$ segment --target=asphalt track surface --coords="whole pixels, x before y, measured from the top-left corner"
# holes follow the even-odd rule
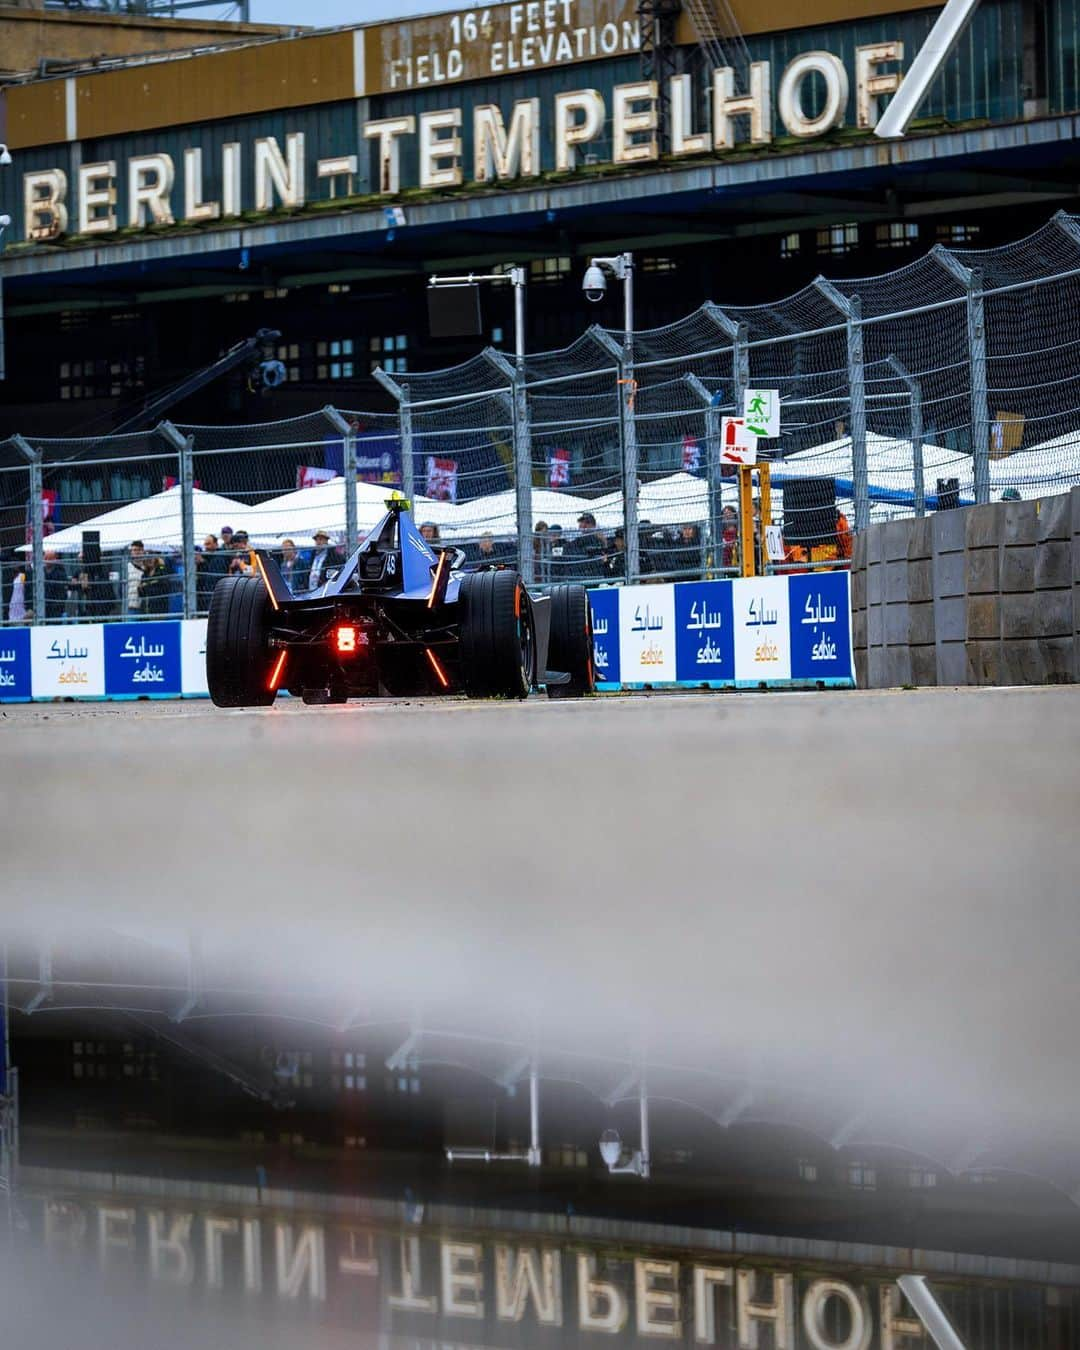
[[[204,703],[8,706],[0,717],[2,887],[9,920],[139,926],[148,933],[191,926],[235,949],[267,982],[291,976],[477,1010],[490,1021],[525,1000],[559,1034],[641,1022],[671,1053],[724,1055],[887,1088],[901,1101],[1075,1135],[1080,1109],[1075,1053],[1080,1013],[1080,688],[981,691],[734,693],[612,697],[576,702],[381,701],[319,710],[284,701],[269,711],[218,711]]]

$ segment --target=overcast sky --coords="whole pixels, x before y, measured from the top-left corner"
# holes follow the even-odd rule
[[[468,8],[453,0],[308,0],[302,4],[295,0],[251,0],[251,21],[326,27],[366,22],[389,18],[405,18],[420,14]]]

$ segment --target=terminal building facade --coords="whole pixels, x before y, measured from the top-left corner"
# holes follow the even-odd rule
[[[983,0],[902,140],[880,141],[873,126],[931,31],[939,11],[912,0],[833,0],[816,7],[813,26],[786,0],[764,7],[734,6],[741,33],[704,37],[681,12],[658,47],[633,0],[533,0],[396,23],[288,36],[251,32],[220,48],[71,66],[0,87],[0,135],[13,161],[0,171],[0,211],[12,217],[0,263],[6,310],[6,379],[0,386],[0,434],[59,435],[106,431],[140,398],[209,363],[223,348],[263,327],[277,329],[288,381],[270,400],[249,393],[239,377],[204,390],[176,413],[201,424],[284,417],[323,406],[389,407],[371,374],[446,367],[488,344],[510,346],[510,297],[487,295],[480,337],[431,338],[425,296],[428,275],[518,263],[529,267],[528,349],[565,347],[593,320],[618,324],[617,296],[588,307],[579,284],[589,254],[633,250],[638,267],[637,327],[670,323],[706,301],[760,303],[792,292],[819,274],[861,276],[893,268],[938,243],[982,247],[1017,238],[1075,202],[1080,70],[1077,17],[1070,0]]]

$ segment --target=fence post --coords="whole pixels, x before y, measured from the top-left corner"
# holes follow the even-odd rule
[[[501,353],[490,347],[483,350],[483,357],[511,383],[511,411],[515,472],[515,511],[517,528],[519,573],[527,585],[535,582],[532,518],[532,472],[531,441],[525,385],[525,372],[521,363],[513,364]]]
[[[966,304],[970,381],[971,429],[975,502],[983,505],[990,501],[989,448],[990,427],[988,411],[986,338],[982,271],[964,266],[953,254],[939,244],[931,250],[931,256],[963,286],[966,292]]]
[[[181,496],[181,529],[183,576],[183,618],[188,619],[194,618],[197,611],[197,575],[195,561],[193,501],[194,482],[193,471],[193,436],[184,436],[170,421],[160,422],[156,430],[178,453]]]
[[[356,496],[357,474],[354,431],[339,411],[327,404],[322,411],[333,428],[341,434],[343,442],[343,471],[345,498],[345,551],[348,558],[358,547],[357,505]]]
[[[32,603],[33,624],[45,623],[44,530],[43,499],[42,451],[33,448],[20,434],[12,436],[12,442],[20,453],[27,459],[29,468],[29,506],[31,530]]]
[[[412,417],[412,409],[409,400],[409,390],[407,385],[397,383],[382,368],[377,368],[373,373],[376,380],[395,400],[398,405],[402,471],[402,493],[411,502],[414,497],[414,471]]]
[[[855,532],[866,530],[870,522],[870,508],[867,458],[865,384],[861,303],[858,296],[845,296],[826,278],[818,276],[812,285],[844,316],[846,325],[850,416],[851,426],[853,494]]]
[[[913,507],[916,516],[921,518],[926,515],[923,440],[922,394],[920,382],[911,375],[895,355],[890,354],[885,360],[909,392],[910,436],[912,448],[913,474]]]
[[[720,459],[720,412],[713,402],[713,395],[693,372],[685,375],[686,383],[703,404],[706,429],[706,473],[708,488],[708,508],[709,540],[712,551],[714,568],[719,566],[721,536],[722,482]]]
[[[745,322],[733,320],[713,302],[707,302],[703,307],[705,314],[724,334],[732,340],[732,365],[733,399],[736,417],[742,415],[745,391],[749,386],[749,354],[747,345],[748,329]]]
[[[586,333],[615,361],[619,396],[619,419],[624,505],[624,528],[626,579],[629,583],[639,579],[640,568],[638,493],[638,454],[634,408],[636,388],[632,352],[627,346],[616,342],[608,333],[594,324]]]

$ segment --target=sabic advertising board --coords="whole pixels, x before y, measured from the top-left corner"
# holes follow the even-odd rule
[[[786,577],[738,578],[731,583],[733,594],[736,681],[758,683],[775,680],[785,681],[791,679],[791,651],[788,592],[790,578]]]
[[[180,622],[166,621],[106,625],[104,629],[104,647],[106,692],[109,697],[175,697],[181,693]]]
[[[181,690],[185,697],[209,695],[206,676],[206,641],[207,619],[184,620],[181,625]]]
[[[734,633],[731,584],[722,582],[681,583],[674,586],[676,635],[676,672],[678,681],[695,684],[730,683],[735,677],[734,652]]]
[[[95,624],[80,625],[48,625],[30,628],[33,698],[64,697],[102,697],[106,694],[103,627]]]
[[[592,614],[594,657],[594,665],[598,688],[602,689],[606,686],[618,686],[620,682],[619,636],[619,588],[595,589],[589,593]]]
[[[677,678],[676,668],[674,587],[668,585],[623,586],[619,593],[619,663],[623,685],[674,682]]]
[[[817,573],[789,577],[789,593],[791,632],[791,674],[793,679],[817,679],[843,677],[850,672],[852,642],[850,610],[847,573]]]
[[[0,701],[28,701],[31,697],[31,652],[30,633],[28,629],[11,628],[0,630]]]

